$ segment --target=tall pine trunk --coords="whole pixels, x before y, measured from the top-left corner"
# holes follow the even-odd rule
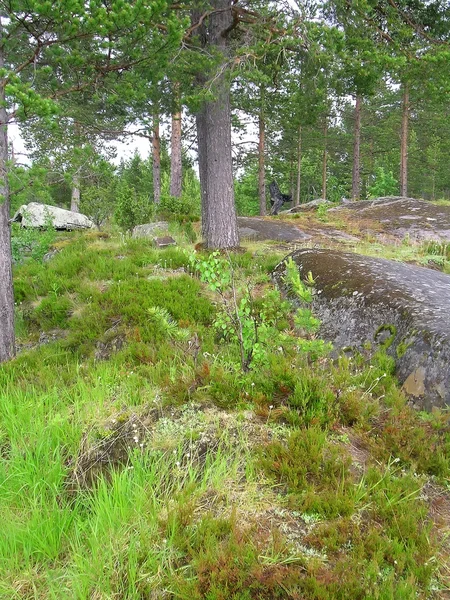
[[[198,154],[202,204],[202,231],[206,248],[220,249],[233,248],[239,246],[239,239],[234,199],[231,136],[230,86],[222,67],[214,75],[214,100],[204,102],[196,117],[198,140]],[[197,30],[204,47],[211,47],[226,57],[228,53],[228,35],[233,27],[233,19],[231,10],[232,0],[212,0],[211,4],[213,11]],[[193,17],[194,23],[198,23],[199,17],[194,12]],[[203,75],[199,75],[198,82],[205,81]]]
[[[258,185],[259,207],[259,213],[262,217],[266,215],[266,198],[265,175],[265,121],[263,112],[261,108],[259,116],[259,128],[258,151]]]
[[[160,142],[159,120],[159,116],[155,115],[153,121],[152,144],[153,175],[153,198],[155,204],[160,204],[161,194],[161,165]]]
[[[324,130],[324,146],[322,164],[322,190],[321,197],[326,200],[327,190],[327,161],[328,155],[327,146],[327,142],[328,126],[327,121],[325,121]]]
[[[80,180],[79,173],[77,173],[73,176],[72,180],[71,203],[71,211],[79,213],[80,199]]]
[[[408,140],[409,118],[410,105],[409,102],[409,87],[406,82],[403,87],[402,117],[401,136],[400,161],[400,196],[407,196],[408,180]]]
[[[352,200],[359,200],[361,193],[360,161],[360,152],[361,130],[361,100],[360,96],[356,96],[356,99],[354,113],[354,129],[353,152],[352,186]]]
[[[170,186],[170,195],[179,198],[182,192],[182,142],[181,144],[182,136],[182,121],[181,112],[177,111],[172,116],[171,145],[171,163]]]
[[[297,154],[297,180],[296,193],[294,202],[294,206],[300,206],[301,188],[301,172],[302,150],[302,127],[303,126],[299,125],[298,130]]]
[[[5,104],[5,80],[0,82],[0,363],[10,359],[15,355],[14,310],[14,302],[12,272],[11,235],[10,228],[10,199],[7,168],[8,154],[7,115]],[[2,47],[3,30],[0,16],[0,69],[4,69],[4,57]]]
[[[73,167],[77,168],[76,169],[72,178],[71,199],[71,211],[78,213],[80,204],[80,174],[81,168],[80,166],[76,167],[76,161],[74,161]],[[75,120],[74,127],[74,150],[78,148],[81,150],[83,146],[83,142],[81,136],[81,126],[79,122]]]

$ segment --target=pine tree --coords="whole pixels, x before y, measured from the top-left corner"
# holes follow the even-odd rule
[[[14,121],[25,121],[32,116],[50,120],[58,111],[58,101],[76,92],[91,90],[94,97],[100,81],[109,76],[118,78],[121,72],[138,63],[152,62],[164,63],[180,40],[181,28],[175,15],[170,13],[166,16],[164,31],[156,27],[168,6],[162,1],[118,3],[106,8],[102,2],[95,0],[89,3],[76,3],[71,0],[58,0],[52,3],[30,0],[26,3],[15,1],[2,4],[0,25],[0,362],[14,356],[14,315],[9,218],[10,204],[8,177],[8,148],[7,125]]]

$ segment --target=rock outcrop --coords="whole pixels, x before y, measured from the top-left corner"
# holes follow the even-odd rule
[[[435,406],[450,406],[450,276],[421,267],[408,265],[393,261],[322,249],[301,249],[290,254],[304,277],[311,271],[316,281],[313,308],[322,322],[320,334],[323,338],[332,341],[336,349],[360,349],[369,342],[374,347],[383,345],[395,359],[398,379],[417,406],[428,410]],[[274,271],[274,277],[281,289],[285,289],[283,278],[285,268],[283,260]]]
[[[374,223],[376,229],[402,239],[407,236],[412,240],[422,241],[427,240],[450,241],[450,206],[438,206],[426,201],[405,197],[388,196],[366,201],[352,202],[330,208],[330,212],[345,212],[353,218],[357,216],[362,221],[362,229],[371,230],[370,221]]]
[[[314,210],[321,206],[331,207],[336,206],[334,203],[322,198],[317,198],[319,199],[312,200],[294,207],[282,212],[287,213],[293,213],[310,210]]]
[[[311,239],[311,235],[302,231],[293,224],[286,223],[272,219],[266,219],[262,217],[238,217],[239,234],[244,239],[268,240],[289,242],[293,242]]]
[[[95,224],[85,215],[57,207],[33,202],[26,205],[22,205],[15,214],[11,221],[21,223],[22,227],[40,228],[44,228],[51,224],[56,230],[66,230],[87,229],[94,228]]]

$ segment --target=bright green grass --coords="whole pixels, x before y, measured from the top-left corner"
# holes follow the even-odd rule
[[[450,200],[442,199],[438,200],[432,201],[433,204],[440,206],[450,206]]]
[[[354,251],[361,254],[405,262],[414,262],[424,266],[433,266],[441,269],[446,273],[450,272],[450,244],[435,242],[430,242],[414,243],[406,239],[396,244],[388,245],[370,242],[362,242],[354,247]]]
[[[0,599],[143,600],[149,598],[224,600],[285,599],[326,600],[435,598],[434,591],[449,584],[440,573],[445,561],[438,533],[432,526],[422,488],[432,475],[434,487],[445,498],[444,484],[450,476],[450,441],[448,413],[438,411],[427,416],[409,410],[393,376],[393,361],[385,353],[332,360],[325,355],[305,352],[300,342],[270,349],[261,368],[241,373],[237,344],[218,340],[212,326],[218,301],[187,273],[173,271],[188,264],[187,255],[177,247],[160,252],[141,240],[99,239],[77,234],[49,264],[27,263],[15,272],[19,341],[34,344],[42,330],[64,330],[62,339],[24,352],[0,370]],[[126,423],[134,415],[147,422],[145,446],[131,445],[122,463],[106,463],[94,486],[73,486],[74,468],[88,450],[112,439],[112,422]],[[280,256],[247,252],[233,257],[237,277],[267,287],[267,275]],[[147,310],[154,306],[169,312],[175,328],[186,329],[201,340],[200,352],[195,356],[187,341],[172,336]],[[120,334],[125,344],[107,360],[94,359],[98,341],[106,343]],[[355,438],[368,457],[365,470],[351,454]],[[202,449],[201,460],[191,449]]]

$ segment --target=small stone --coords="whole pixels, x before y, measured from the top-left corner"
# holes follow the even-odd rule
[[[177,245],[176,241],[170,236],[166,236],[162,237],[156,238],[154,240],[156,246],[160,248],[166,247],[169,246]]]

